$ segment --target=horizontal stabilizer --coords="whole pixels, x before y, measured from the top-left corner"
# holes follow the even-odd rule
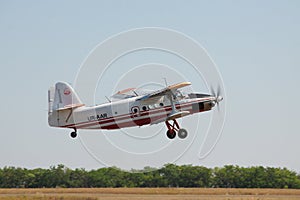
[[[64,110],[73,109],[84,106],[86,104],[69,104],[71,105],[67,105],[62,108],[61,108],[56,109],[60,111]]]

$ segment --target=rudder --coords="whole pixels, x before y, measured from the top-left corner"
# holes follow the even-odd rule
[[[73,89],[68,83],[62,82],[57,82],[55,86],[54,99],[52,107],[52,110],[60,110],[72,108],[79,107],[84,105],[81,101],[76,93]]]
[[[49,125],[54,127],[58,127],[66,125],[66,123],[71,122],[68,120],[73,120],[71,116],[73,109],[84,106],[78,96],[73,89],[68,83],[63,82],[59,82],[55,84],[55,87],[51,87],[48,91],[48,123]]]

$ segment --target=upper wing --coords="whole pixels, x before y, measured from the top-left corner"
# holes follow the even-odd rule
[[[175,119],[183,117],[189,114],[189,111],[179,111],[162,118],[160,118],[154,121],[151,121],[150,125],[151,124],[158,124],[158,123],[166,121]],[[198,100],[198,103],[203,102],[208,102],[212,100],[208,99],[204,99],[202,100]]]
[[[169,86],[160,90],[155,91],[145,95],[137,99],[137,101],[144,101],[144,103],[154,103],[160,100],[161,98],[169,93],[175,93],[175,92],[177,89],[191,85],[191,83],[189,82],[182,82],[177,84],[171,85]]]

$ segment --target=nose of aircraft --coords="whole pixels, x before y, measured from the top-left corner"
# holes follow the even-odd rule
[[[223,97],[222,96],[218,96],[216,100],[217,102],[221,102],[223,99]]]

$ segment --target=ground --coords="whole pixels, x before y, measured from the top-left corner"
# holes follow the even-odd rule
[[[225,199],[228,200],[283,200],[289,199],[293,200],[300,199],[300,190],[290,189],[225,189],[217,188],[219,189],[209,188],[82,188],[62,189],[64,188],[48,189],[45,188],[41,189],[0,189],[0,200],[73,200],[128,200],[126,199],[134,200],[138,199],[145,200],[155,199],[170,200],[184,199],[187,200],[208,200],[212,199],[221,200]]]

